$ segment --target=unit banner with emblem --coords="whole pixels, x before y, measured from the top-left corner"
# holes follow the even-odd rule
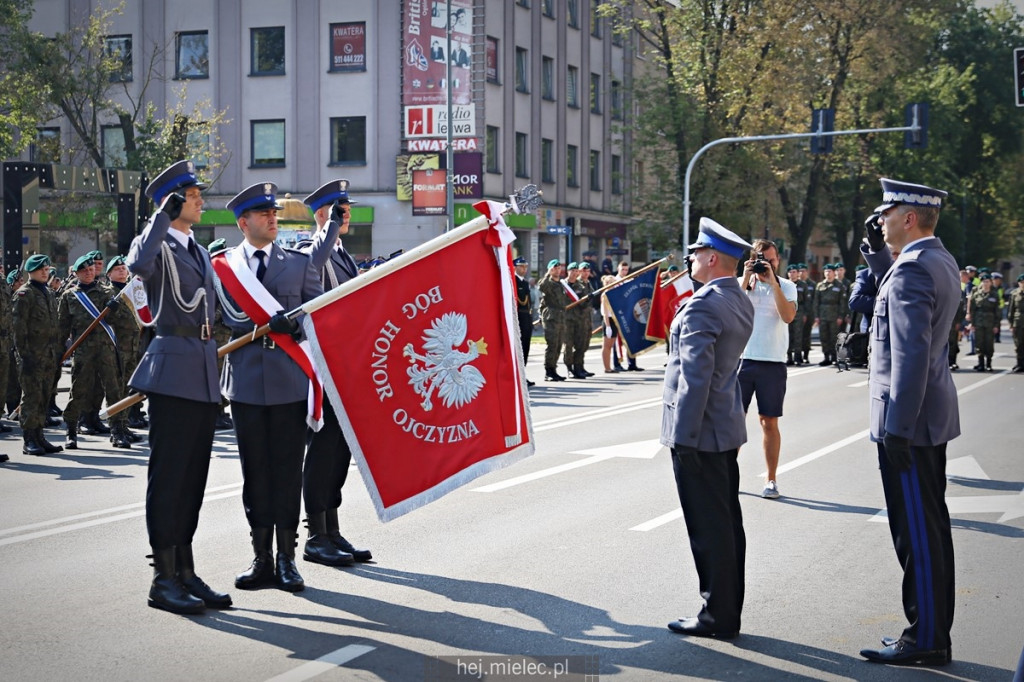
[[[327,293],[338,299],[308,313],[303,322],[320,376],[381,520],[388,521],[426,504],[480,476],[532,454],[534,449],[521,357],[509,244],[513,237],[501,218],[500,203],[480,202],[489,219],[481,217],[412,250]]]
[[[668,281],[654,287],[646,328],[645,337],[649,340],[657,342],[665,342],[673,319],[680,306],[694,293],[693,283],[688,273],[683,273],[673,277]]]
[[[605,295],[617,324],[622,339],[626,346],[628,357],[633,358],[655,346],[654,342],[646,338],[647,323],[651,307],[651,301],[658,276],[656,268],[620,283],[609,290]]]

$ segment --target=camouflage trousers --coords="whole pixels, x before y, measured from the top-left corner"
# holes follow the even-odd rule
[[[40,354],[39,358],[35,356],[19,358],[18,370],[22,393],[19,422],[23,430],[40,428],[44,426],[53,392],[53,379],[59,359],[55,354]]]
[[[564,342],[565,346],[563,356],[564,364],[571,368],[578,366],[582,366],[585,353],[589,346],[590,335],[589,318],[589,313],[586,318],[579,316],[574,316],[571,320],[567,319]]]
[[[543,321],[546,345],[544,365],[546,371],[556,371],[558,361],[564,341],[566,328],[563,318],[544,318]]]
[[[792,322],[788,324],[789,338],[788,352],[800,354],[802,347],[805,319],[804,321],[804,315],[797,313]]]
[[[108,343],[93,343],[84,348],[80,347],[75,351],[72,362],[71,379],[71,398],[64,412],[64,421],[69,424],[76,424],[81,414],[100,409],[96,399],[96,395],[105,395],[109,406],[123,398],[125,394],[125,384],[122,378],[117,356],[112,345]],[[128,415],[124,410],[111,417],[112,423],[123,423]]]

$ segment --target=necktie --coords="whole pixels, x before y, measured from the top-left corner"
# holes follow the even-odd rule
[[[188,244],[188,250],[190,254],[201,270],[202,268],[202,260],[199,255],[197,247],[195,242],[191,239],[189,239]]]
[[[267,254],[261,250],[257,250],[254,255],[259,261],[256,272],[256,275],[259,281],[262,281],[266,273],[266,269],[265,259]]]

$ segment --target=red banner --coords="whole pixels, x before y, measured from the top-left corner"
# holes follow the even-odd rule
[[[683,273],[662,286],[655,286],[645,333],[647,339],[655,341],[666,341],[672,320],[680,305],[693,294],[693,284],[688,274]]]
[[[487,228],[480,219],[438,238],[339,288],[337,300],[309,313],[304,321],[307,336],[311,339],[318,370],[381,520],[387,521],[415,509],[488,472],[533,453],[533,446],[519,344],[508,249],[512,234],[499,219]]]

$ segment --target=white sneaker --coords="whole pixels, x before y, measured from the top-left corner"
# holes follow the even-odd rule
[[[780,494],[776,483],[774,480],[770,480],[765,487],[762,492],[762,497],[768,499],[776,499],[780,497]]]

